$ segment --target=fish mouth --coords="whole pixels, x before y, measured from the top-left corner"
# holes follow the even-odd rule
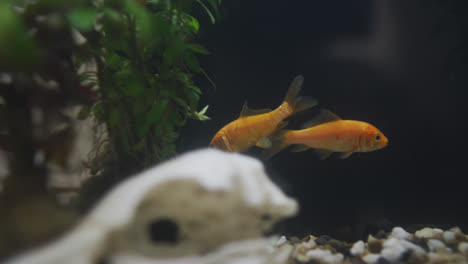
[[[386,147],[387,146],[389,141],[388,140],[385,136],[382,142],[382,148]]]

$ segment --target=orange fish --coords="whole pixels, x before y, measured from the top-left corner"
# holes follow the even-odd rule
[[[296,112],[302,111],[316,105],[316,100],[304,97],[297,97],[302,86],[304,77],[298,75],[293,81],[289,88],[283,103],[279,107],[274,110],[267,109],[259,110],[254,110],[248,109],[246,102],[243,107],[239,118],[228,124],[218,131],[212,140],[209,146],[229,152],[241,152],[254,145],[264,148],[271,147],[270,135],[279,129],[285,127],[288,122],[282,121]]]
[[[350,120],[343,120],[331,112],[323,109],[317,118],[305,124],[303,130],[283,130],[279,132],[273,141],[273,146],[263,152],[264,156],[268,158],[272,156],[286,147],[292,144],[300,144],[291,151],[296,152],[305,151],[313,147],[321,159],[325,159],[333,152],[340,152],[340,158],[346,158],[355,152],[368,152],[380,149],[387,146],[388,140],[379,129],[368,123],[360,121]]]

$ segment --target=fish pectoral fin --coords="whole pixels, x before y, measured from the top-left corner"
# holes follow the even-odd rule
[[[271,148],[272,144],[271,139],[267,137],[265,137],[261,138],[258,142],[257,140],[256,146],[257,146],[261,148]]]
[[[333,152],[328,150],[322,149],[314,149],[315,154],[316,153],[320,160],[323,160],[328,158]]]
[[[308,128],[322,124],[334,121],[340,120],[342,119],[330,111],[325,109],[322,109],[318,115],[314,118],[302,126],[303,129]]]
[[[277,128],[278,129],[282,129],[288,125],[288,121],[284,121],[280,122],[280,123]]]
[[[221,139],[222,139],[227,151],[230,152],[234,152],[228,139],[223,135],[222,137],[221,135]]]
[[[350,152],[344,152],[339,154],[338,158],[341,159],[345,159],[349,157],[353,152],[352,151]]]
[[[291,150],[291,152],[302,152],[307,150],[311,148],[306,145],[302,144],[299,145],[295,145]]]
[[[256,109],[258,110],[253,109],[249,109],[247,103],[247,101],[245,101],[240,114],[240,117],[250,116],[262,114],[267,113],[272,111],[272,109]]]

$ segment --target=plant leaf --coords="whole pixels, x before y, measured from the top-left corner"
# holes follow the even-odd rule
[[[199,113],[199,115],[202,115],[206,113],[208,108],[209,108],[209,105],[206,105]]]
[[[185,52],[184,55],[184,59],[185,63],[190,70],[194,72],[199,73],[201,72],[201,68],[197,58],[196,57],[192,52]]]
[[[195,34],[197,34],[200,26],[198,20],[192,16],[188,14],[184,13],[182,13],[182,17],[184,21],[186,26],[189,30]]]
[[[108,58],[106,58],[107,65],[112,69],[117,71],[120,65],[120,55],[119,57],[116,53],[112,53]]]
[[[196,2],[198,2],[205,10],[209,16],[211,20],[212,24],[215,24],[215,19],[213,15],[206,5],[200,0],[196,0]]]
[[[168,99],[164,99],[160,101],[152,105],[152,106],[146,117],[146,122],[150,124],[154,124],[155,123],[161,119],[162,115],[168,104],[169,100]]]
[[[216,0],[206,0],[210,5],[212,9],[213,10],[214,10],[216,17],[219,21],[220,17],[218,6],[220,4],[217,4]]]
[[[202,121],[210,120],[211,118],[205,115],[205,113],[206,113],[209,106],[210,105],[206,105],[202,110],[198,112],[194,111],[192,114],[194,118],[199,120]]]
[[[171,39],[171,40],[168,44],[167,42],[167,47],[164,53],[163,58],[171,65],[172,65],[176,57],[180,56],[186,47],[184,44],[184,37],[182,34],[178,34],[178,35]]]
[[[144,137],[135,145],[134,145],[133,149],[137,151],[139,151],[143,150],[146,144],[146,137]]]
[[[152,36],[152,32],[151,19],[149,14],[142,6],[138,4],[138,1],[132,0],[127,0],[123,3],[125,3],[125,7],[127,11],[135,17],[137,28],[141,33],[142,37],[147,40],[150,41]]]
[[[187,103],[182,98],[178,97],[172,97],[173,100],[178,104],[185,109],[189,108]]]
[[[203,93],[201,92],[203,91],[199,90],[201,89],[193,85],[188,85],[187,87],[193,90],[199,94]]]
[[[89,31],[94,27],[94,23],[96,15],[96,10],[93,8],[83,8],[79,9],[76,9],[67,14],[67,16],[68,20],[71,25],[79,30],[85,31]]]
[[[21,20],[9,4],[0,1],[0,59],[0,67],[2,72],[5,71],[20,69],[22,72],[26,70],[30,70],[35,69],[37,56],[37,49],[33,41],[27,32],[26,28]]]
[[[110,111],[109,122],[110,127],[115,127],[119,124],[120,118],[120,114],[117,108],[114,108]]]
[[[153,104],[150,109],[145,118],[144,124],[137,129],[138,131],[138,135],[140,138],[145,135],[151,126],[152,125],[158,122],[161,118],[167,107],[169,101],[168,99],[164,99],[154,104]],[[156,127],[160,129],[160,126]]]
[[[191,43],[193,44],[189,44],[188,43],[187,48],[197,53],[203,54],[205,55],[209,55],[210,53],[207,49],[200,45],[201,44]]]

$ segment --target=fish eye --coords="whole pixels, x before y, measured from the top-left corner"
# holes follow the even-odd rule
[[[382,138],[381,137],[378,133],[375,138],[376,141],[378,141]]]

